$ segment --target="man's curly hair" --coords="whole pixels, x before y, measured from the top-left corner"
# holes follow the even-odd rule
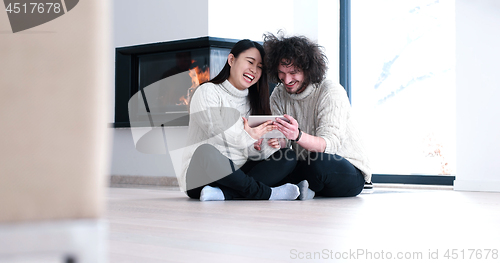
[[[270,33],[264,34],[264,44],[263,44],[266,54],[265,61],[265,65],[268,71],[268,76],[272,82],[277,83],[281,82],[278,76],[278,67],[281,65],[293,65],[304,72],[305,79],[304,84],[308,85],[311,83],[319,83],[325,79],[327,68],[327,58],[321,47],[304,36],[299,36],[285,37],[283,33],[280,30],[277,37]]]

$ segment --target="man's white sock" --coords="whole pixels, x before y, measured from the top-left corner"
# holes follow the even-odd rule
[[[269,199],[270,200],[295,200],[299,195],[299,188],[298,186],[293,184],[288,183],[277,187],[272,187],[271,190],[271,195]]]
[[[299,188],[300,193],[299,198],[301,200],[309,200],[314,198],[315,194],[315,193],[313,190],[309,189],[309,184],[307,180],[304,180],[297,184],[297,185]]]

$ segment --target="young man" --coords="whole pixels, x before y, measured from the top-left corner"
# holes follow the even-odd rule
[[[327,59],[320,47],[305,37],[301,36],[285,37],[281,35],[275,36],[271,34],[266,34],[264,44],[266,55],[265,63],[272,81],[278,83],[271,96],[271,109],[273,115],[284,115],[290,122],[276,119],[277,127],[291,143],[292,148],[296,151],[299,161],[294,171],[287,177],[286,181],[299,184],[301,200],[311,199],[315,196],[339,197],[356,196],[363,190],[365,183],[371,183],[371,173],[365,149],[351,119],[350,104],[344,88],[340,85],[325,79],[327,67]]]

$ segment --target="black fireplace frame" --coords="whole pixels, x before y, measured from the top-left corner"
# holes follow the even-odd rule
[[[115,111],[113,128],[122,128],[131,127],[128,112],[128,102],[133,95],[139,91],[139,84],[138,80],[139,68],[139,61],[138,56],[142,55],[166,52],[176,52],[198,48],[226,48],[231,49],[239,39],[235,39],[208,37],[204,37],[164,42],[116,48],[115,57]]]

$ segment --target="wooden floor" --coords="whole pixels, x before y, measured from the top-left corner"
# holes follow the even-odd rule
[[[451,262],[500,262],[500,193],[459,192],[450,190],[385,188],[378,186],[370,193],[363,193],[353,198],[319,198],[307,201],[240,201],[202,202],[189,199],[175,188],[153,189],[123,188],[110,188],[108,194],[107,219],[109,223],[109,258],[111,263],[207,262],[372,262],[378,258],[377,262],[411,262],[444,261],[447,254]],[[452,260],[452,256],[456,256],[458,260]],[[400,257],[404,260],[394,260]]]

